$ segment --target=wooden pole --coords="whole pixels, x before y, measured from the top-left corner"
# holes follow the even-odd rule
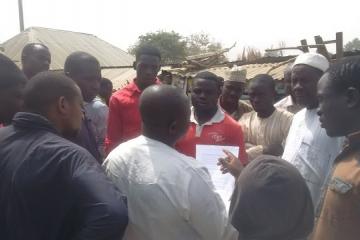
[[[315,43],[319,45],[317,48],[318,53],[323,55],[324,56],[329,60],[329,54],[325,45],[324,46],[324,42],[321,36],[317,36],[313,37],[315,38]]]
[[[336,35],[336,58],[337,62],[339,60],[343,57],[343,32],[337,32]]]
[[[25,31],[24,30],[24,22],[23,11],[23,7],[22,0],[18,0],[19,15],[20,31],[21,32]]]
[[[309,48],[307,42],[307,41],[308,40],[304,39],[300,41],[302,46],[303,52],[309,52]]]

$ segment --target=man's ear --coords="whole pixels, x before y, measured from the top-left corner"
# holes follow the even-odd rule
[[[60,96],[62,97],[59,97],[56,104],[57,110],[58,112],[62,114],[66,114],[68,110],[69,104],[68,102],[64,96]]]
[[[347,101],[347,105],[349,108],[353,108],[358,107],[360,106],[360,95],[359,90],[353,87],[349,87],[346,92]]]

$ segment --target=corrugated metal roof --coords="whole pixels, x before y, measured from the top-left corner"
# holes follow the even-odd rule
[[[241,66],[247,70],[247,79],[251,79],[255,77],[256,75],[261,74],[267,74],[271,75],[274,79],[281,80],[284,78],[284,72],[287,66],[287,64],[278,65],[280,64],[278,63],[270,63],[266,64],[254,64]]]
[[[2,44],[4,48],[4,53],[13,60],[18,63],[20,63],[21,57],[21,52],[25,44],[37,42],[45,44],[50,50],[52,56],[51,69],[63,69],[64,63],[67,56],[73,52],[78,51],[85,51],[97,58],[103,67],[122,66],[131,66],[134,60],[133,56],[93,35],[83,33],[45,28],[35,27],[27,29],[23,32],[15,36]]]

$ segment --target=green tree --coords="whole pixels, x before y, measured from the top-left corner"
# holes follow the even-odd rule
[[[346,44],[345,43],[344,49],[345,51],[349,51],[360,50],[360,42],[359,38],[356,38],[354,39]]]
[[[185,58],[186,54],[186,50],[187,44],[184,38],[179,34],[173,31],[169,32],[163,31],[159,31],[155,32],[151,32],[144,35],[139,36],[138,40],[135,45],[131,46],[128,51],[135,56],[136,51],[140,47],[144,45],[151,45],[156,47],[160,50],[162,57],[162,63],[167,64],[181,61]]]
[[[169,32],[163,31],[159,31],[155,32],[150,32],[144,35],[139,36],[138,41],[132,46],[128,50],[128,52],[134,55],[139,47],[146,45],[151,45],[157,47],[160,51],[162,55],[162,64],[178,63],[184,61],[186,56],[190,56],[197,55],[210,52],[215,52],[223,49],[221,43],[212,40],[209,34],[203,33],[194,34],[187,37],[184,37],[177,33],[173,31]],[[223,56],[219,56],[219,62],[223,62],[227,59]]]
[[[186,51],[188,56],[197,55],[209,52],[215,52],[223,49],[222,44],[211,39],[210,35],[206,33],[195,33],[197,34],[193,34],[186,38],[187,46],[187,51]]]

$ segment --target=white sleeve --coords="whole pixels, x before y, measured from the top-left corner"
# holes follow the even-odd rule
[[[111,180],[122,194],[126,194],[127,190],[127,186],[126,181],[123,176],[126,176],[124,172],[125,170],[123,165],[122,167],[121,161],[115,157],[111,157],[111,153],[105,161],[104,161],[103,165],[102,165],[106,173],[106,174]]]
[[[209,175],[204,172],[203,176],[199,175],[192,177],[189,185],[189,189],[190,219],[190,223],[195,230],[200,235],[200,239],[209,240],[237,239],[237,232],[229,223],[225,206],[220,197],[215,191]],[[207,175],[207,178],[203,177]]]

